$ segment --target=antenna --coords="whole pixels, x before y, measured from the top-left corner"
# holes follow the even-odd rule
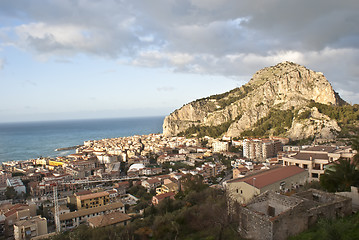
[[[56,232],[59,233],[61,232],[61,228],[59,216],[59,207],[58,202],[57,187],[55,184],[53,188],[54,198],[54,202],[55,214],[54,219],[55,217]]]

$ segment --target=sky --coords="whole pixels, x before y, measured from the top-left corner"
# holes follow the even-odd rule
[[[224,92],[247,83],[256,71],[283,61],[291,61],[323,73],[342,98],[352,104],[359,103],[359,2],[355,0],[304,0],[300,1],[288,0],[132,0],[4,0],[0,2],[0,122],[126,117],[149,116],[165,116],[187,103],[199,98]]]

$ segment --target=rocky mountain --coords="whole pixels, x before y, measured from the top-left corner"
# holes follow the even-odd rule
[[[163,133],[167,136],[182,135],[186,133],[194,133],[211,128],[215,133],[235,137],[239,136],[255,128],[264,127],[260,124],[266,124],[266,134],[286,136],[295,139],[299,139],[311,137],[331,138],[341,130],[338,124],[335,120],[320,112],[313,104],[314,103],[332,106],[338,106],[346,104],[333,89],[322,73],[313,71],[292,62],[285,62],[262,69],[255,73],[250,81],[241,87],[222,94],[215,95],[188,103],[165,118],[163,125]],[[285,117],[286,120],[276,121],[272,120],[276,117]]]

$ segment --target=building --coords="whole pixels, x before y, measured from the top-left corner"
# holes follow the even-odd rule
[[[214,143],[213,141],[212,148],[213,148],[213,152],[227,152],[229,148],[229,144],[228,142],[216,141]]]
[[[17,194],[24,194],[26,193],[26,189],[22,181],[20,180],[22,179],[16,178],[7,178],[6,182],[8,187],[13,187]]]
[[[319,182],[320,175],[324,174],[325,168],[326,165],[333,162],[338,160],[340,158],[348,159],[352,159],[355,154],[352,149],[347,147],[343,148],[334,147],[330,146],[315,146],[300,150],[299,152],[282,156],[283,165],[288,166],[295,165],[301,168],[308,170],[309,174],[309,181],[315,180]]]
[[[268,191],[256,197],[245,206],[239,207],[239,232],[242,238],[248,239],[279,240],[284,240],[305,230],[312,226],[320,219],[334,219],[352,214],[351,199],[333,194],[313,189],[310,190],[290,196],[281,195],[272,191]]]
[[[112,225],[114,226],[127,225],[127,224],[131,219],[132,218],[128,215],[124,213],[120,212],[112,212],[107,214],[98,216],[91,218],[90,217],[87,221],[90,227],[94,228],[97,227],[103,227]]]
[[[63,231],[72,229],[79,226],[81,224],[86,223],[88,219],[94,217],[106,214],[117,211],[123,213],[125,213],[125,209],[123,203],[121,202],[114,202],[116,203],[111,203],[97,207],[85,209],[83,209],[73,212],[61,214],[59,217],[60,218],[60,222],[61,228]]]
[[[298,152],[303,148],[300,146],[296,146],[287,145],[283,146],[283,151],[286,152]]]
[[[243,142],[243,156],[250,159],[254,160],[263,161],[267,159],[268,158],[274,157],[276,156],[278,152],[282,150],[282,143],[280,140],[268,139],[244,139]]]
[[[7,186],[7,179],[12,177],[12,174],[7,172],[1,171],[0,172],[0,188],[4,186]]]
[[[156,189],[158,187],[162,185],[162,181],[160,179],[156,178],[149,178],[147,179],[142,181],[141,184],[141,185],[149,191],[152,189]]]
[[[23,220],[17,221],[14,225],[14,239],[17,240],[25,240],[33,238],[39,236],[44,235],[48,233],[47,226],[47,222],[46,218],[42,218],[41,216],[36,216],[31,218]]]
[[[186,159],[186,154],[165,154],[163,155],[162,155],[157,158],[157,162],[158,164],[162,164],[166,162],[172,162],[185,161]]]
[[[164,193],[173,192],[177,193],[179,191],[179,187],[177,183],[171,182],[170,183],[164,184],[160,187],[156,188],[156,194],[160,194]]]
[[[303,169],[296,166],[289,166],[285,167],[279,167],[268,170],[262,171],[247,177],[234,179],[230,180],[226,182],[226,187],[228,191],[229,195],[233,201],[236,201],[241,203],[245,203],[251,200],[255,196],[269,190],[280,192],[288,191],[298,186],[303,184],[307,181],[308,173]]]
[[[103,164],[107,164],[114,163],[119,161],[119,156],[115,155],[108,154],[105,154],[101,155],[97,155],[97,160],[98,158],[99,163]]]
[[[83,209],[93,208],[102,206],[108,204],[110,200],[109,193],[105,191],[103,192],[91,193],[83,195],[77,196],[76,197],[76,205],[78,210]]]
[[[114,183],[114,186],[112,186],[116,189],[117,189],[119,195],[127,194],[126,193],[127,189],[129,188],[130,184],[128,181],[122,181],[124,182],[120,182]]]
[[[6,219],[4,215],[2,214],[0,214],[0,236],[5,236],[5,219]]]
[[[174,201],[175,192],[169,192],[161,194],[160,194],[153,196],[152,200],[152,204],[155,205],[159,204],[162,201],[166,199],[173,199]]]
[[[13,224],[17,221],[28,218],[36,216],[36,205],[34,204],[26,205],[28,204],[18,204],[12,205],[14,204],[7,204],[9,205],[1,206],[0,212],[5,218],[4,225],[5,231],[5,235],[8,236],[12,236],[14,232],[13,229]]]

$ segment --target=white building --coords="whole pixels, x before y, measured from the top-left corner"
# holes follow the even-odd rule
[[[118,162],[119,158],[119,157],[115,155],[105,154],[103,155],[99,155],[97,156],[98,160],[101,164],[108,164]]]
[[[7,182],[7,186],[9,187],[13,187],[14,189],[17,193],[18,194],[26,193],[26,189],[22,181],[20,180],[22,179],[14,178],[8,178],[6,182]]]
[[[212,146],[213,148],[213,152],[224,152],[228,151],[229,145],[229,143],[227,142],[215,141],[217,142],[213,142]]]

